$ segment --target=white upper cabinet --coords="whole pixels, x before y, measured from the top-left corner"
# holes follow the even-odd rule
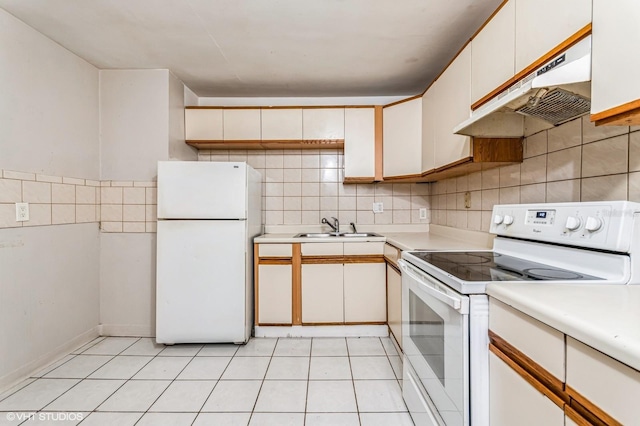
[[[223,140],[223,109],[185,109],[185,140]]]
[[[302,139],[302,108],[294,108],[290,109],[261,109],[261,118],[262,140],[298,140]]]
[[[310,108],[303,110],[303,139],[310,140],[337,139],[344,139],[345,135],[345,108]]]
[[[354,177],[367,177],[371,178],[375,176],[375,112],[374,108],[346,108],[344,116],[345,125],[344,166],[345,178]]]
[[[591,22],[592,12],[592,0],[515,0],[515,47],[516,51],[515,72],[520,72],[544,55]],[[613,7],[624,9],[616,0]],[[594,33],[594,38],[599,35]]]
[[[472,67],[471,100],[473,104],[510,79],[515,73],[515,21],[516,0],[511,0],[506,3],[473,40],[471,55]]]
[[[224,132],[223,136],[224,140],[261,140],[261,110],[257,109],[227,109],[223,110],[223,120]]]
[[[468,44],[440,77],[437,82],[435,94],[437,111],[435,133],[435,168],[450,164],[471,155],[471,137],[454,134],[452,129],[470,116],[471,82],[471,45]]]
[[[438,114],[438,108],[436,95],[438,90],[439,81],[436,81],[422,97],[422,172],[430,171],[435,168],[435,130],[438,124],[437,120]]]
[[[636,101],[640,100],[640,80],[637,75],[640,67],[640,57],[637,53],[637,49],[640,44],[640,34],[638,27],[640,20],[640,3],[636,0],[593,0],[592,76],[592,96],[591,113],[595,114]],[[631,105],[618,112],[626,112],[639,106],[640,102],[635,105]]]
[[[422,154],[421,150],[422,140],[422,98],[417,98],[412,100],[384,108],[383,113],[383,176],[387,177],[418,174],[422,173]]]

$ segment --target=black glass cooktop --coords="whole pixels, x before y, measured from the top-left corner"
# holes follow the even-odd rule
[[[589,280],[601,280],[602,278],[584,274],[580,274],[572,271],[555,267],[489,251],[453,252],[413,251],[409,253],[459,279],[465,281],[566,281]]]

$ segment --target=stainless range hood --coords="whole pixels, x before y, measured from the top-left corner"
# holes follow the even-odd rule
[[[590,112],[591,48],[591,36],[588,36],[532,73],[472,112],[471,117],[454,128],[453,133],[479,137],[522,137],[525,132],[525,116],[536,122],[537,129],[551,128]]]

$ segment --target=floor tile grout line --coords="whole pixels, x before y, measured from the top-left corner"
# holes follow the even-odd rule
[[[347,354],[349,365],[350,372],[351,376],[351,383],[355,402],[356,410],[358,417],[358,421],[360,426],[362,423],[360,413],[360,409],[359,407],[355,384],[355,382],[351,361],[351,355],[348,342],[349,342],[348,338],[345,338],[345,344],[347,348]]]
[[[187,362],[184,366],[176,375],[170,382],[167,386],[149,406],[144,412],[142,416],[135,422],[134,426],[138,424],[144,416],[148,413],[151,408],[164,394],[171,386],[175,382],[177,378],[187,367],[191,363],[195,357],[195,354],[188,363]],[[168,345],[163,345],[166,347],[156,354],[149,363],[154,359],[158,358],[161,359],[165,357],[160,357],[160,355],[163,351],[167,349]],[[134,374],[129,381],[135,376]]]
[[[273,360],[273,355],[277,346],[278,342],[280,338],[276,338],[276,342],[271,353],[267,367],[264,373],[263,379],[261,381],[260,387],[257,394],[256,399],[253,405],[249,419],[248,425],[249,424],[250,424],[254,414],[256,406],[260,396],[261,391],[265,381],[267,373],[271,364],[272,358]]]

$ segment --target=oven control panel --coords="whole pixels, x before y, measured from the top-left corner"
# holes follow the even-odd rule
[[[546,204],[494,205],[490,228],[490,232],[499,235],[569,245],[595,248],[607,250],[627,252],[630,246],[634,230],[634,218],[638,217],[638,224],[640,228],[640,203],[635,203],[624,201],[603,202],[563,203]]]

